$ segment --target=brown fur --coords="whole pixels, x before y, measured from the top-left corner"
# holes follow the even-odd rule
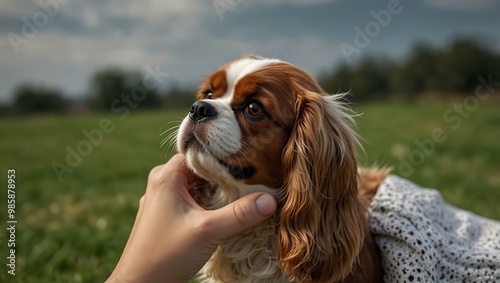
[[[298,92],[295,128],[284,151],[283,165],[286,176],[279,219],[278,238],[278,257],[285,272],[297,282],[340,282],[344,280],[352,282],[375,282],[380,280],[381,276],[376,248],[370,235],[367,223],[367,201],[363,199],[363,194],[358,194],[358,179],[355,146],[355,136],[343,120],[339,120],[333,112],[343,113],[332,97],[302,89]],[[377,185],[370,183],[372,192]]]

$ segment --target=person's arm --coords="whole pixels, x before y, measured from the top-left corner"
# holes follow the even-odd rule
[[[145,194],[140,200],[139,208],[131,234],[117,266],[106,282],[110,283],[119,282],[186,282],[193,277],[203,267],[222,240],[241,232],[262,222],[274,213],[276,209],[276,200],[268,193],[254,193],[246,196],[218,210],[205,210],[198,205],[189,194],[188,189],[193,186],[196,179],[190,171],[184,166],[184,155],[177,154],[164,165],[157,166],[150,173]]]

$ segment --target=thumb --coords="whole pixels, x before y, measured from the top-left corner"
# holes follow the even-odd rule
[[[221,239],[225,239],[242,232],[262,222],[271,216],[276,210],[277,205],[274,197],[267,193],[252,193],[229,204],[222,208],[213,211],[214,216],[213,231],[218,234]]]

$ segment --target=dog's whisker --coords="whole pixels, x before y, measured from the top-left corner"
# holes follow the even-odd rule
[[[180,124],[176,124],[178,125],[175,125],[169,128],[164,131],[161,131],[159,135],[160,136],[165,135],[163,134],[169,133],[174,130],[180,128]]]
[[[164,147],[165,149],[172,148],[175,146],[177,135],[177,131],[173,133],[172,134],[165,138],[161,141],[160,148]]]
[[[161,150],[160,156],[167,156],[167,151],[172,149],[175,148],[175,144],[182,120],[182,118],[178,117],[176,118],[179,118],[168,122],[164,125],[161,128],[159,132],[159,137],[160,139],[163,135],[164,137],[160,140],[160,144],[159,147]],[[166,129],[164,128],[172,124],[176,124]]]
[[[170,141],[176,137],[178,133],[178,129],[175,130],[163,139],[163,141]]]
[[[179,124],[176,126],[180,126],[181,121],[182,123],[183,118],[181,117],[176,117],[175,120],[172,120],[163,125],[160,129],[159,132],[162,132],[164,128],[173,123]]]

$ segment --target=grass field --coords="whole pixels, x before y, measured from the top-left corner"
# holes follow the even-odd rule
[[[76,117],[41,117],[0,121],[1,180],[4,187],[0,196],[1,205],[0,220],[0,259],[1,267],[0,282],[103,282],[112,270],[120,255],[132,226],[140,197],[144,191],[149,170],[168,159],[172,152],[160,149],[159,130],[169,122],[183,117],[186,111],[134,113],[124,120],[110,114]],[[360,162],[365,165],[389,165],[395,168],[394,173],[412,180],[423,186],[439,188],[448,202],[484,216],[500,220],[500,104],[483,103],[466,118],[452,111],[452,103],[440,103],[436,105],[368,105],[356,107],[355,111],[365,113],[358,120],[358,131],[364,139],[365,153],[360,153]],[[16,169],[16,242],[17,256],[16,276],[6,274],[7,240],[7,196],[6,181],[8,168]],[[80,164],[61,176],[59,181],[52,167],[54,161],[65,165],[69,147],[75,151],[78,146],[88,156],[81,156]],[[114,130],[103,135],[102,142],[85,149],[87,137],[81,132],[99,128],[103,118],[108,118]]]

